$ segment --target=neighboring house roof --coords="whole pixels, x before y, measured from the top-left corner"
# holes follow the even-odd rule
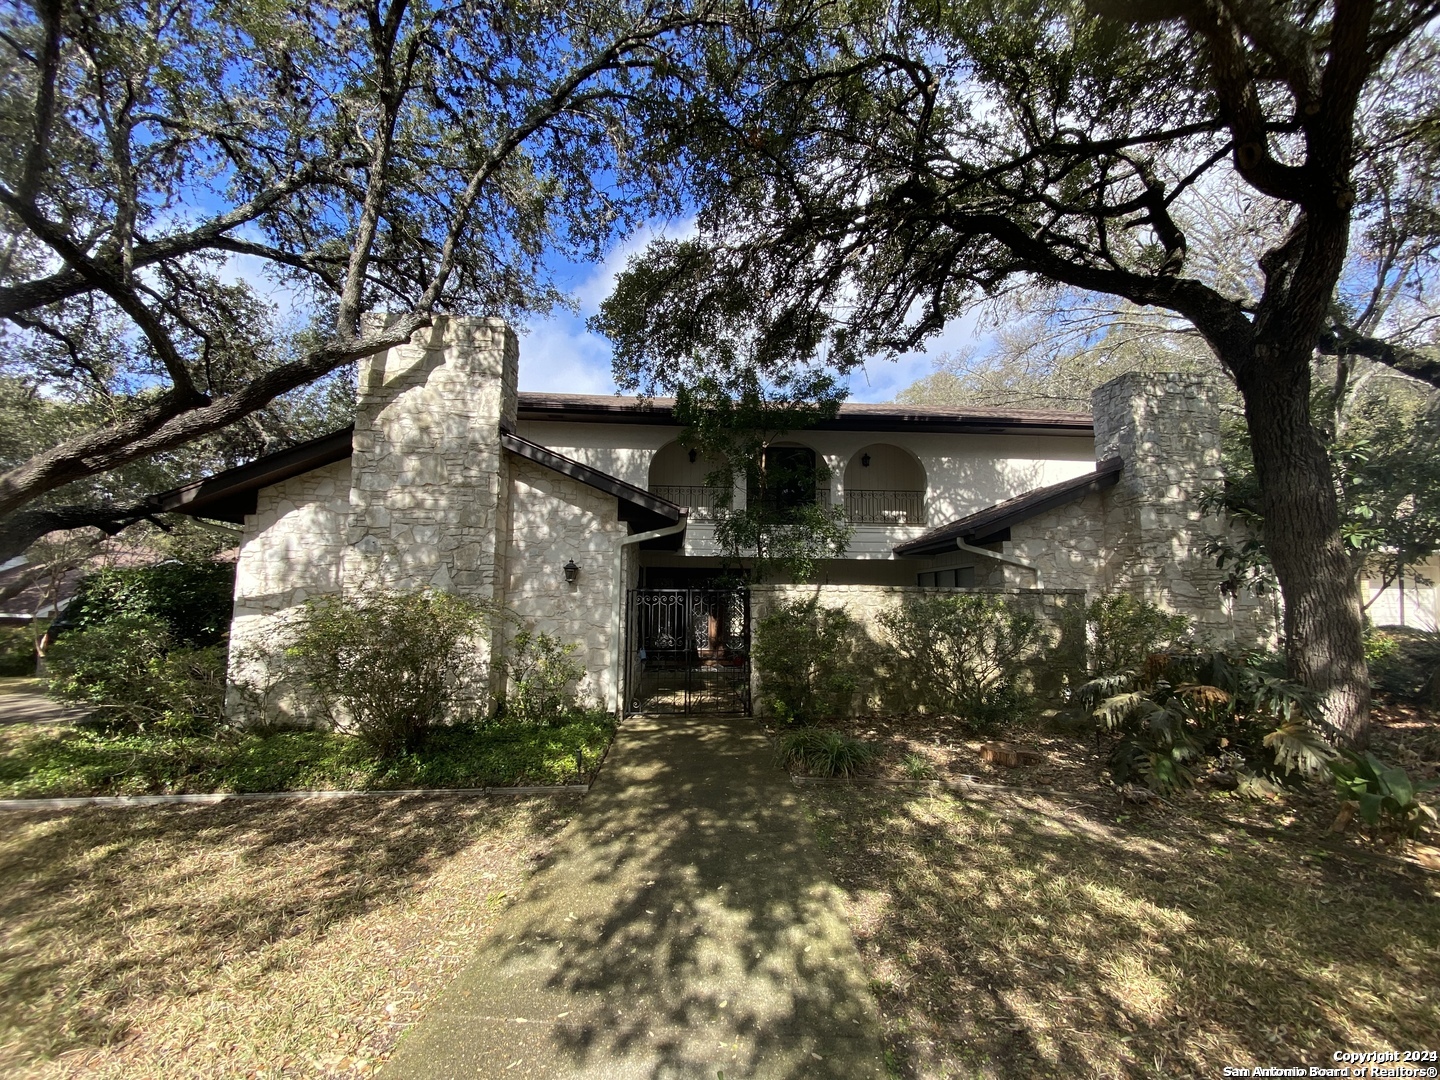
[[[819,430],[926,431],[944,433],[999,434],[1016,433],[1093,436],[1093,419],[1090,413],[1053,410],[1017,410],[974,407],[962,409],[933,406],[894,404],[843,403],[836,418],[813,425]],[[643,398],[612,395],[582,395],[523,392],[519,395],[518,419],[529,420],[675,425],[673,398]]]
[[[1097,464],[1095,471],[1013,497],[934,529],[918,538],[894,547],[894,554],[904,557],[927,557],[954,550],[958,540],[974,546],[1004,538],[1002,534],[1013,526],[1047,511],[1077,500],[1093,492],[1099,492],[1117,483],[1122,466],[1121,458],[1110,458]]]
[[[174,512],[242,524],[246,514],[255,512],[259,489],[351,456],[353,428],[348,428],[173,490],[149,497],[149,504],[158,512]],[[620,520],[635,526],[636,531],[646,531],[678,523],[684,516],[683,508],[615,477],[513,434],[502,432],[501,443],[509,451],[617,498]]]

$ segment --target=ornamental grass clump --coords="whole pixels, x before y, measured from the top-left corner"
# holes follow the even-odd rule
[[[780,763],[785,766],[797,765],[812,775],[822,777],[851,777],[863,771],[875,758],[875,750],[864,742],[835,731],[806,727],[786,733],[780,740],[778,751]]]
[[[299,679],[313,691],[337,717],[382,758],[416,750],[430,729],[475,706],[482,691],[488,650],[482,646],[492,626],[491,610],[475,601],[429,588],[404,593],[378,589],[342,597],[330,596],[309,600],[297,622],[287,652],[287,662]]]

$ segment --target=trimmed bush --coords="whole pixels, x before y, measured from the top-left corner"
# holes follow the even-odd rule
[[[473,715],[485,672],[479,641],[488,635],[492,611],[471,600],[429,588],[403,592],[374,589],[349,597],[328,596],[308,601],[296,623],[286,655],[292,669],[323,701],[337,720],[340,713],[354,732],[381,758],[418,749],[431,727],[453,719],[452,706]]]
[[[845,611],[822,607],[816,598],[784,603],[756,624],[751,659],[760,675],[766,704],[781,723],[807,723],[819,717],[834,715],[850,707],[858,682],[850,666],[851,640],[855,629],[853,621]]]
[[[1176,651],[1191,633],[1191,622],[1186,616],[1166,612],[1154,603],[1122,593],[1098,598],[1088,606],[1086,613],[1090,642],[1089,670],[1096,673],[1114,673],[1122,671],[1138,671],[1151,654]]]
[[[889,637],[891,647],[911,681],[914,697],[928,709],[961,717],[977,729],[989,728],[1028,707],[1028,696],[1019,688],[1026,661],[1041,643],[1043,634],[1035,615],[1014,609],[1003,597],[958,592],[950,595],[912,596],[878,616]]]

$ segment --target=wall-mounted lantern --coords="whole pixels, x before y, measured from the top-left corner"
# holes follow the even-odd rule
[[[688,451],[688,459],[691,464],[696,463],[698,455],[696,449],[693,448]]]
[[[861,466],[868,468],[871,463],[871,458],[870,454],[866,453],[861,456]]]
[[[571,559],[564,565],[563,570],[567,584],[575,584],[580,567]]]

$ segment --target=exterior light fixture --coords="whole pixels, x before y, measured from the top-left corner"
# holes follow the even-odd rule
[[[697,460],[697,450],[693,448],[689,450],[688,457],[690,463],[694,464]]]
[[[869,467],[871,463],[871,457],[867,452],[861,456],[861,463],[862,467]]]
[[[564,565],[563,570],[567,584],[574,584],[578,578],[579,566],[571,559]]]

